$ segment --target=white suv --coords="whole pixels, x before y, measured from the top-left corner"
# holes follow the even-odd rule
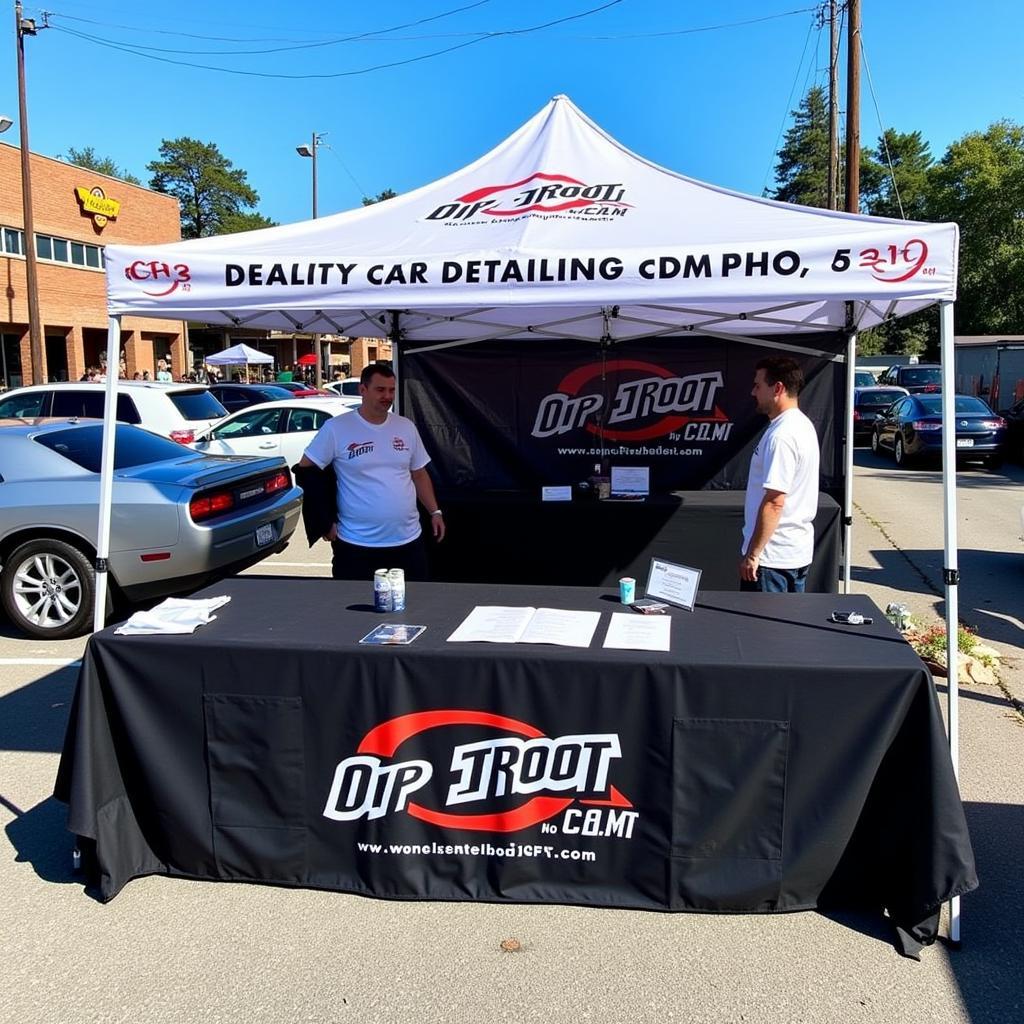
[[[199,431],[206,429],[227,414],[220,402],[202,385],[120,380],[117,384],[117,421],[138,425],[183,444],[191,444]],[[56,417],[102,418],[106,385],[102,383],[69,382],[27,386],[0,395],[0,418],[21,418]]]

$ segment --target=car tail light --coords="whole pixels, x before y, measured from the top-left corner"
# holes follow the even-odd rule
[[[1002,417],[994,420],[988,420],[982,421],[980,425],[985,429],[992,430],[1002,429],[1006,427],[1006,421]]]
[[[858,422],[861,418],[859,411],[855,409],[853,412],[853,421]]]
[[[220,491],[195,496],[190,502],[190,513],[194,521],[199,521],[230,510],[235,504],[234,497],[230,491]]]
[[[183,445],[190,445],[195,439],[195,431],[192,429],[181,429],[179,430],[172,430],[169,435],[171,440]]]
[[[942,428],[942,424],[937,422],[929,421],[914,421],[911,425],[914,430],[919,432],[934,431],[940,431]]]
[[[289,487],[291,482],[290,475],[287,471],[282,471],[269,478],[265,483],[264,487],[265,493],[270,494]]]

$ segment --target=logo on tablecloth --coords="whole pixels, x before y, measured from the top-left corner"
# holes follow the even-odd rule
[[[322,815],[336,821],[372,820],[399,813],[445,828],[508,834],[538,825],[561,815],[560,827],[545,824],[541,830],[574,835],[631,838],[639,814],[610,780],[622,751],[617,733],[588,733],[547,737],[537,728],[522,721],[484,711],[449,709],[414,713],[390,719],[367,732],[354,754],[337,764]],[[480,727],[497,735],[479,741],[450,745],[435,731],[448,727]],[[428,732],[433,742],[430,757],[399,759],[399,749],[406,743]],[[430,806],[424,790],[435,776],[441,784],[441,806]]]

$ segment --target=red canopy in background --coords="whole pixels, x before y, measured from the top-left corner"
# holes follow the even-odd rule
[[[297,358],[296,362],[298,365],[309,366],[315,366],[317,362],[317,358],[315,354],[311,353],[307,353]]]

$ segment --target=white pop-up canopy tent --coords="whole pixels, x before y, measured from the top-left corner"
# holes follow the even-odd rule
[[[952,422],[953,319],[958,245],[957,225],[914,223],[791,206],[718,188],[666,170],[625,149],[560,95],[491,152],[445,178],[383,203],[303,223],[157,246],[106,248],[111,365],[116,365],[121,314],[205,321],[214,324],[370,336],[383,334],[425,348],[499,338],[573,338],[597,342],[695,333],[761,342],[793,333],[846,332],[848,369],[846,438],[852,437],[852,374],[857,330],[940,303],[944,423]],[[956,638],[955,460],[948,429],[944,434],[946,608],[949,634]],[[107,549],[114,400],[108,401],[98,560],[103,567]],[[956,642],[950,648],[951,742],[956,763]],[[846,445],[846,552],[850,550],[852,446]],[[104,608],[105,573],[98,573],[97,609]]]
[[[240,343],[208,356],[204,360],[207,364],[216,366],[233,365],[266,364],[273,363],[274,359],[271,355],[252,348],[244,343]]]

